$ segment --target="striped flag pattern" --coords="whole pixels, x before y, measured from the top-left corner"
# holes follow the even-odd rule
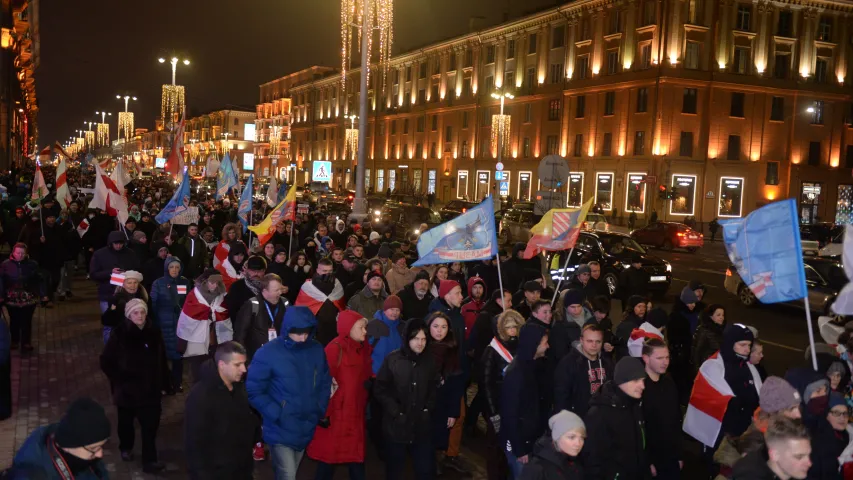
[[[71,202],[71,197],[67,183],[67,176],[66,169],[67,171],[66,158],[61,157],[56,173],[56,192],[57,200],[63,210],[68,209]]]
[[[40,202],[48,195],[49,191],[45,183],[45,181],[39,165],[37,165],[33,183],[33,187],[31,197],[33,200],[37,200]]]

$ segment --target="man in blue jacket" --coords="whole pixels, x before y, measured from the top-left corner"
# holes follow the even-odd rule
[[[325,414],[329,400],[332,381],[323,347],[314,337],[317,321],[309,308],[296,306],[288,308],[282,323],[281,336],[267,343],[256,352],[248,372],[246,387],[251,405],[260,412],[263,420],[263,439],[270,447],[276,480],[294,480],[306,447],[312,438],[316,427],[327,425]]]

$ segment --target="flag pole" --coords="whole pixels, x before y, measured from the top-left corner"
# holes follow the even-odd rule
[[[817,361],[815,345],[812,322],[809,302],[808,299],[808,295],[803,297],[804,303],[807,322],[808,333],[811,355],[813,369],[818,372],[818,365]]]
[[[41,237],[44,237],[44,225],[42,217],[42,213],[43,207],[41,204],[41,200],[40,202],[39,209],[39,213],[41,232]]]
[[[291,226],[290,236],[288,248],[288,262],[290,261],[291,257],[292,246],[293,234],[295,227],[295,208],[294,211],[294,218],[290,220]]]
[[[564,275],[566,275],[566,270],[572,254],[575,247],[572,247],[569,252],[563,266],[562,272],[560,272],[560,276],[557,284],[555,288],[554,296],[552,298],[551,303],[552,308],[559,293],[559,288],[562,282]]]
[[[498,253],[496,253],[497,268],[498,272],[499,286],[501,292],[500,295],[502,307],[504,312],[506,311],[506,306],[504,300],[504,290],[502,280],[502,276],[500,266],[501,263],[500,258],[500,249],[498,249]]]

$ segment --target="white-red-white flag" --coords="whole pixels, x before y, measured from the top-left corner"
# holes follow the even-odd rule
[[[70,193],[67,183],[67,176],[66,172],[67,168],[66,162],[66,158],[61,157],[56,173],[56,194],[57,200],[63,210],[68,209],[72,199]]]
[[[96,164],[96,180],[93,200],[89,203],[89,208],[97,208],[102,210],[111,216],[116,216],[123,226],[128,218],[128,209],[126,201],[115,181],[108,175],[104,172],[100,165]]]
[[[88,230],[89,228],[89,224],[88,219],[84,218],[76,228],[78,235],[82,238]]]
[[[62,147],[58,141],[54,143],[53,149],[54,151],[59,153],[62,157],[63,156],[69,160],[73,160],[73,159]]]
[[[40,202],[48,195],[49,191],[47,187],[42,173],[40,169],[40,165],[37,165],[35,174],[33,182],[32,194],[31,195],[32,200],[37,200]]]
[[[183,177],[183,173],[185,165],[183,151],[184,147],[183,138],[185,125],[183,117],[175,134],[171,150],[167,160],[167,170],[173,177],[175,179],[180,182]]]
[[[51,157],[51,148],[48,146],[43,149],[39,154],[39,158],[40,162],[44,162],[45,163],[50,161]]]

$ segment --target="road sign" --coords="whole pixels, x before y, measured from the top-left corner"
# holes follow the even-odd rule
[[[507,181],[501,181],[499,185],[499,195],[502,196],[508,196],[509,194],[509,182]]]
[[[553,208],[561,208],[565,207],[565,198],[563,192],[556,192],[541,190],[536,192],[534,208],[534,215],[543,215]]]
[[[497,171],[495,174],[495,179],[498,180],[508,180],[508,173],[503,171]]]
[[[502,171],[504,168],[504,166],[502,162],[497,162],[496,167],[495,167],[497,171]]]
[[[644,179],[644,183],[649,184],[653,184],[657,183],[657,180],[655,175],[646,175]]]
[[[543,187],[548,188],[558,188],[558,185],[565,181],[570,174],[568,165],[565,159],[558,155],[547,155],[540,163],[538,169],[538,175]]]

